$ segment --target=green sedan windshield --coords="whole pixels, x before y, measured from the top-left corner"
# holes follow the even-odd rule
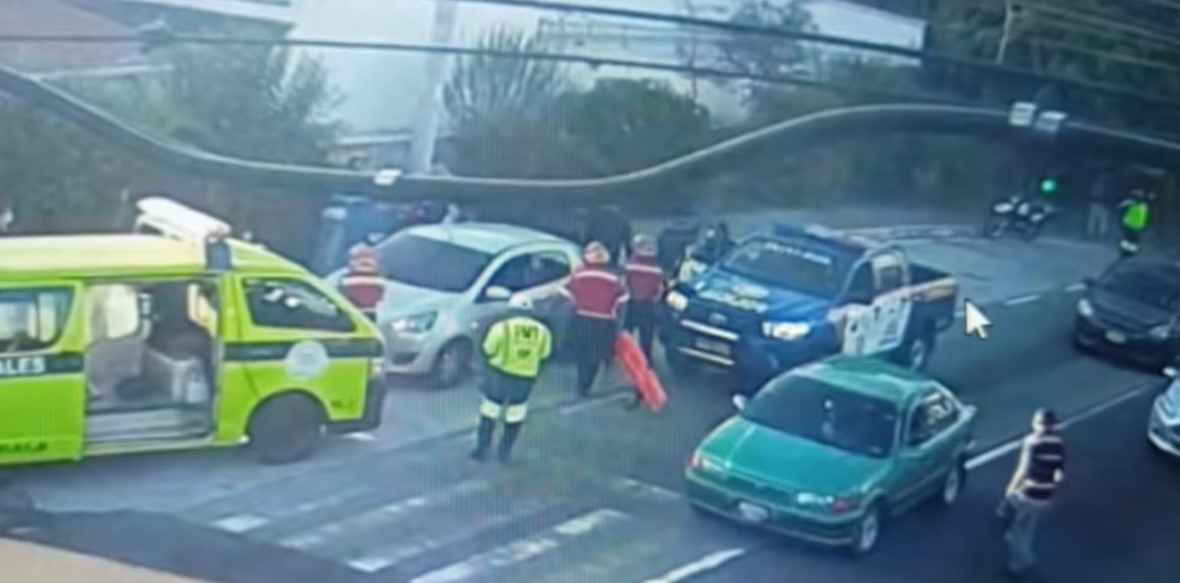
[[[788,375],[772,382],[750,401],[741,414],[747,420],[767,428],[862,456],[885,458],[892,451],[898,414],[894,403],[851,391],[806,376]]]

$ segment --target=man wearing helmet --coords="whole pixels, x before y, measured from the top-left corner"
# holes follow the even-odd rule
[[[1065,445],[1057,429],[1056,415],[1049,409],[1039,409],[1034,414],[1032,421],[1032,432],[1024,439],[1018,464],[1007,489],[1001,512],[1009,520],[1005,538],[1009,548],[1008,570],[1013,574],[1022,574],[1036,565],[1034,546],[1036,531],[1041,519],[1053,502],[1057,489],[1064,477]]]
[[[552,335],[546,325],[533,316],[533,303],[527,296],[516,294],[509,299],[509,314],[489,328],[481,345],[486,358],[489,372],[482,389],[484,396],[480,408],[480,421],[477,431],[477,446],[470,456],[480,462],[486,459],[497,423],[503,417],[504,425],[498,452],[500,462],[507,462],[527,414],[527,403],[543,363],[550,357],[552,350]]]
[[[666,277],[658,262],[654,241],[646,235],[637,235],[632,242],[633,253],[624,267],[625,280],[630,299],[626,312],[626,329],[636,334],[647,359],[651,362],[656,318],[656,307],[663,293]]]
[[[619,276],[610,270],[610,253],[602,243],[595,241],[586,245],[583,256],[584,265],[571,276],[561,292],[572,301],[575,314],[569,331],[574,342],[578,373],[577,390],[579,397],[588,396],[599,371],[613,353],[615,338],[618,332],[619,309],[628,301],[628,294]]]

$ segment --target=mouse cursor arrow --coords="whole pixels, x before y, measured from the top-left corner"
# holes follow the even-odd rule
[[[964,310],[965,332],[967,336],[976,335],[982,339],[987,339],[987,334],[986,327],[992,324],[991,322],[982,311],[970,301],[965,301]]]

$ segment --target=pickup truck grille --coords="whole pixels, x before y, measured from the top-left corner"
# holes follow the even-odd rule
[[[709,326],[741,334],[756,333],[761,325],[761,318],[755,313],[737,309],[720,303],[697,299],[693,299],[686,308],[683,318]],[[718,321],[717,315],[725,320]]]

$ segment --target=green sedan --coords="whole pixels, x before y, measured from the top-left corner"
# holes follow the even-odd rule
[[[869,554],[877,545],[884,520],[929,499],[949,507],[957,500],[966,476],[965,463],[972,445],[977,408],[964,404],[937,381],[875,359],[838,356],[790,371],[771,380],[752,398],[734,397],[739,412],[712,431],[693,454],[686,471],[688,498],[695,508],[820,544],[845,547],[857,555]]]

